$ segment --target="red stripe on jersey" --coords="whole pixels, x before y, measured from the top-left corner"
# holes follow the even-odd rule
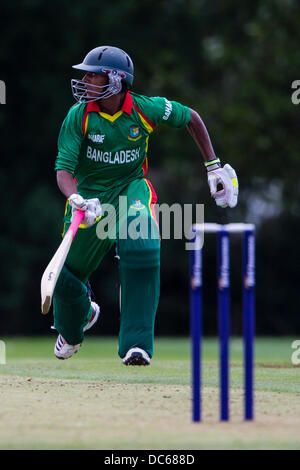
[[[157,202],[157,195],[151,183],[148,179],[145,179],[145,180],[149,187],[151,194],[151,200],[150,204],[153,205]]]
[[[149,120],[149,118],[147,118],[143,112],[133,103],[132,104],[134,108],[145,120],[152,128],[153,130],[156,129],[156,125]]]
[[[85,137],[86,129],[86,122],[88,115],[89,109],[88,111],[88,106],[87,106],[85,111],[84,114],[82,124],[82,128],[83,134]]]
[[[154,204],[155,205],[157,201],[157,196],[155,191],[150,181],[145,178],[144,179],[150,191],[150,196],[149,205],[150,213],[152,217],[156,223],[159,230],[159,225],[156,216]]]
[[[146,156],[143,163],[142,167],[143,171],[143,176],[145,176],[147,174],[148,170],[148,161],[147,156]]]

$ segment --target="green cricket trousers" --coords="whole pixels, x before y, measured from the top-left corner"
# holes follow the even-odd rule
[[[119,260],[119,271],[121,295],[120,312],[119,346],[118,353],[122,359],[131,347],[139,347],[143,349],[152,357],[153,353],[154,331],[155,318],[159,299],[160,283],[160,244],[159,231],[155,216],[154,207],[156,200],[156,194],[150,182],[143,178],[133,181],[125,187],[97,194],[80,193],[84,198],[98,197],[104,210],[103,216],[99,222],[88,228],[79,228],[72,245],[54,291],[53,304],[54,326],[69,344],[75,344],[82,343],[84,336],[83,329],[89,320],[92,312],[91,304],[86,285],[92,273],[97,269],[105,255],[115,244]],[[63,236],[70,225],[71,207],[67,202],[64,223]]]

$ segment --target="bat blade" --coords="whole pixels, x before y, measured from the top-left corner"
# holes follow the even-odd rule
[[[74,219],[69,228],[57,250],[48,265],[43,274],[41,281],[41,308],[42,314],[47,314],[50,308],[55,287],[57,281],[66,259],[72,243],[74,237],[76,233],[78,228],[84,217],[84,211],[77,211],[75,215]]]
[[[60,245],[44,272],[41,281],[41,309],[43,314],[48,314],[51,305],[52,298],[56,283],[65,261],[68,253],[70,249],[72,241],[72,232],[68,232],[65,236]]]

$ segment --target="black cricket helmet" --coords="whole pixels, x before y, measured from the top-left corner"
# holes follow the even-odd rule
[[[73,79],[71,81],[72,92],[75,99],[80,102],[84,102],[95,101],[99,99],[105,99],[120,92],[122,88],[122,81],[126,82],[128,85],[132,85],[134,77],[134,69],[132,60],[126,52],[116,47],[108,46],[101,46],[91,50],[85,57],[82,63],[71,66],[75,69],[102,74],[108,76],[108,84],[103,86],[88,85],[88,90],[85,82]]]

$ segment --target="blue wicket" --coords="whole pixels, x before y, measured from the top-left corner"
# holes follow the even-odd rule
[[[191,314],[190,323],[192,352],[192,361],[193,365],[192,370],[192,379],[193,413],[193,421],[197,422],[201,420],[201,348],[202,326],[202,251],[199,244],[199,236],[195,233],[193,236],[193,241],[196,245],[196,249],[191,251],[190,260],[190,278],[191,282],[190,297],[190,310]]]
[[[255,239],[254,230],[245,230],[243,238],[243,317],[244,339],[244,362],[245,374],[244,379],[245,401],[245,420],[252,420],[254,416],[253,407],[253,382],[254,380],[253,375],[254,363],[253,365],[254,349],[255,319],[255,245]]]
[[[220,364],[220,391],[221,395],[220,412],[220,419],[226,422],[229,418],[229,347],[230,325],[230,269],[229,262],[230,258],[229,235],[227,231],[223,228],[217,233],[217,249],[218,281],[218,320],[219,324]]]
[[[251,224],[238,224],[222,225],[214,224],[205,224],[201,226],[193,225],[192,230],[192,240],[194,246],[190,253],[190,324],[192,344],[191,354],[192,364],[192,418],[194,422],[201,421],[201,365],[202,319],[202,290],[203,286],[202,275],[202,231],[210,233],[217,233],[217,277],[219,348],[220,370],[220,421],[229,421],[229,351],[230,327],[230,233],[243,233],[242,283],[243,295],[243,326],[244,348],[244,379],[245,401],[244,420],[253,420],[254,416],[254,348],[255,326],[255,227]]]

